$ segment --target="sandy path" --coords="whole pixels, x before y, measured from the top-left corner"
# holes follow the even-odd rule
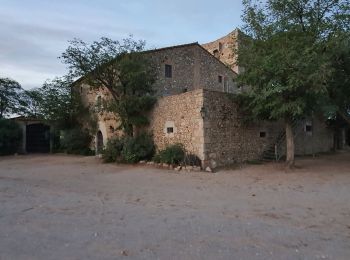
[[[139,166],[124,166],[100,164],[96,158],[67,156],[33,156],[5,157],[0,159],[0,259],[282,259],[350,259],[350,153],[298,160],[300,169],[286,174],[282,165],[274,164],[247,166],[237,170],[228,170],[213,174],[204,173],[178,174],[172,171]]]

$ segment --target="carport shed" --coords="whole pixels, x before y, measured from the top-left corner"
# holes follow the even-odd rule
[[[52,130],[52,126],[51,126],[42,120],[36,118],[32,118],[20,116],[12,119],[19,124],[22,130],[22,141],[17,151],[24,154],[29,153],[48,153],[52,152],[53,146]]]

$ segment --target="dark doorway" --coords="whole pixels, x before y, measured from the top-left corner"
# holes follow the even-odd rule
[[[49,153],[50,151],[50,127],[46,125],[42,124],[31,124],[26,126],[26,149],[28,153]]]
[[[97,142],[96,147],[97,145],[96,149],[97,147],[97,154],[101,154],[103,150],[104,145],[103,142],[103,136],[101,131],[98,131],[97,134],[97,140],[96,140]]]

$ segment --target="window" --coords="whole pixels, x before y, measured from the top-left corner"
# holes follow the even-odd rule
[[[172,65],[166,64],[165,65],[165,77],[168,78],[172,78]]]
[[[222,83],[223,79],[223,78],[220,74],[218,77],[218,82],[221,83]]]
[[[219,43],[219,50],[221,53],[223,49],[223,45],[220,41]]]
[[[260,138],[265,138],[266,136],[266,132],[265,131],[261,131],[260,134]]]
[[[177,131],[177,127],[176,129],[174,121],[166,121],[163,129],[163,133],[165,134],[165,137],[172,138],[174,137]]]
[[[310,123],[306,123],[305,128],[305,132],[312,132],[313,128],[312,130],[312,124]]]
[[[96,110],[96,112],[101,112],[102,108],[102,97],[100,96],[98,96],[96,102],[95,106]]]
[[[170,134],[174,132],[174,128],[172,127],[167,127],[167,133]]]
[[[216,48],[213,52],[213,55],[217,58],[219,58],[220,54],[218,50]]]
[[[229,92],[228,79],[227,77],[224,77],[224,92],[228,92],[227,93]]]

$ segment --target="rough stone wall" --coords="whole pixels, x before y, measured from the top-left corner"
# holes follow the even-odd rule
[[[295,155],[308,155],[323,152],[327,152],[333,149],[334,145],[334,134],[333,130],[326,126],[326,119],[321,116],[316,116],[313,118],[311,118],[301,121],[300,124],[296,130],[295,145]],[[306,126],[310,125],[313,131],[307,131]]]
[[[154,87],[159,97],[183,93],[189,91],[202,88],[207,89],[212,89],[218,91],[229,92],[236,92],[237,90],[236,86],[232,80],[237,76],[232,70],[210,54],[198,44],[194,43],[189,45],[177,46],[146,52],[146,54],[153,62],[155,66],[157,79]],[[170,78],[165,77],[165,65],[172,65],[172,77]],[[222,82],[220,83],[217,78],[221,75],[222,77]],[[225,78],[227,81],[227,86],[225,89],[224,87]]]
[[[147,52],[145,53],[148,57],[153,63],[155,67],[156,73],[156,81],[153,88],[157,91],[157,95],[161,97],[166,96],[183,93],[186,89],[189,91],[194,90],[198,84],[198,78],[195,77],[195,45],[191,45],[187,46],[174,48],[168,48]],[[165,65],[167,64],[172,66],[172,77],[170,78],[165,77]]]
[[[240,73],[240,68],[235,64],[236,62],[236,58],[233,52],[233,49],[237,48],[239,33],[240,33],[238,29],[235,30],[222,38],[221,38],[212,42],[208,43],[202,45],[207,51],[216,57],[221,61],[226,64],[236,72],[236,73]]]
[[[204,120],[204,138],[205,142],[204,147],[205,161],[205,165],[209,165],[213,167],[231,164],[237,162],[259,159],[264,150],[270,146],[277,137],[279,133],[279,123],[261,122],[250,123],[245,120],[237,105],[228,94],[211,91],[204,91],[204,105],[206,112],[206,116]],[[260,132],[264,132],[266,136],[260,138]]]
[[[226,165],[238,162],[260,159],[264,151],[275,144],[278,137],[284,130],[284,126],[283,122],[270,122],[266,121],[246,122],[236,103],[230,98],[229,94],[205,90],[203,93],[204,105],[206,112],[206,116],[204,120],[204,164],[212,167]],[[310,120],[305,120],[300,123],[296,129],[295,146],[295,151],[297,155],[305,155],[315,153],[330,151],[333,146],[333,131],[326,126],[324,118],[316,117]],[[306,131],[306,125],[312,123],[312,133]]]
[[[97,107],[97,101],[98,97],[101,97],[102,104],[103,106],[104,101],[109,100],[111,97],[107,89],[102,88],[98,90],[93,89],[88,84],[81,83],[78,89],[82,98],[83,105],[90,108],[90,111],[96,115],[97,123],[97,132],[101,131],[103,138],[103,144],[106,146],[108,139],[121,135],[121,131],[117,130],[119,126],[118,119],[113,113],[104,112],[102,111],[100,112]],[[96,149],[96,136],[91,145],[91,149]]]
[[[182,143],[187,151],[196,155],[202,160],[204,159],[203,154],[203,146],[204,142],[203,131],[203,120],[200,112],[203,105],[203,90],[199,89],[186,93],[160,98],[150,114],[150,125],[147,127],[148,131],[153,133],[154,141],[158,150],[162,149],[171,144]],[[167,127],[173,127],[173,133],[167,133]]]
[[[199,81],[202,88],[211,90],[224,92],[229,93],[237,93],[238,91],[235,81],[237,74],[230,69],[217,59],[208,55],[209,54],[206,50],[202,48],[198,48],[196,53],[200,68],[200,74],[199,72],[200,77]],[[221,78],[221,82],[219,82],[219,75]]]

